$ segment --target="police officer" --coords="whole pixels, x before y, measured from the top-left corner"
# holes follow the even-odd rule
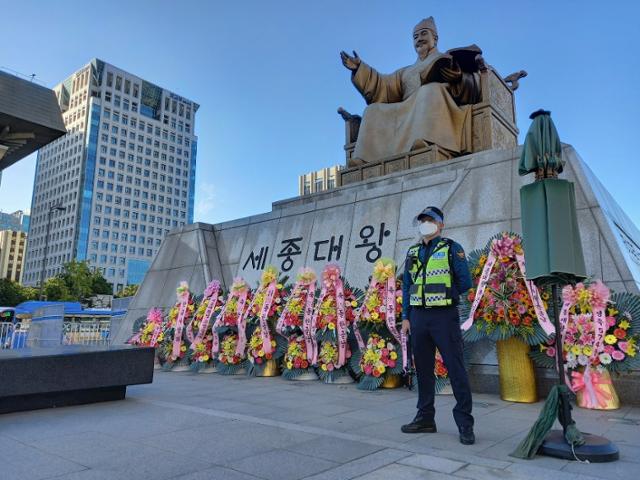
[[[472,400],[468,377],[464,366],[462,341],[457,307],[460,295],[473,286],[464,250],[459,244],[441,235],[444,224],[444,214],[439,208],[431,206],[426,208],[415,217],[414,222],[420,233],[421,241],[409,248],[406,259],[403,283],[403,314],[402,331],[411,334],[411,343],[418,380],[418,393],[417,414],[412,422],[401,427],[404,433],[436,433],[434,400],[435,396],[435,348],[439,350],[447,369],[456,402],[453,415],[459,430],[461,444],[472,445],[475,441],[473,429]]]

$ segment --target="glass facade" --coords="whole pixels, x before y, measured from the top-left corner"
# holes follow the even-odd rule
[[[147,81],[142,81],[141,100],[140,113],[148,117],[156,120],[160,120],[160,114],[163,89]]]
[[[191,147],[191,169],[189,181],[189,193],[188,216],[188,222],[189,224],[193,223],[194,217],[195,184],[196,167],[197,145],[197,141],[193,140]]]
[[[128,259],[127,280],[127,285],[137,285],[141,284],[144,277],[150,265],[150,261],[139,260],[133,259]]]
[[[87,259],[87,254],[91,215],[91,209],[93,197],[94,179],[96,165],[97,147],[100,122],[100,105],[92,101],[90,112],[90,122],[87,136],[86,149],[86,162],[84,172],[83,187],[80,210],[80,218],[77,239],[77,250],[76,259],[81,261]]]

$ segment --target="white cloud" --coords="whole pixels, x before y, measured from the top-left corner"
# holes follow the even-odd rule
[[[196,190],[196,197],[194,217],[194,221],[207,221],[207,219],[213,212],[217,204],[217,197],[214,184],[213,183],[204,181],[199,184]]]

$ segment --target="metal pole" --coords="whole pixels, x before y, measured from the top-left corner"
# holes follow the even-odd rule
[[[44,254],[40,276],[39,298],[41,301],[44,300],[43,289],[46,264],[48,249],[48,244],[50,229],[51,215],[54,209],[50,207],[47,214],[47,224],[44,249]]]
[[[555,336],[556,358],[558,369],[558,385],[566,387],[563,353],[563,348],[559,317],[559,307],[558,302],[559,298],[558,291],[558,284],[553,282],[552,289],[552,301],[554,321],[556,334]],[[565,432],[567,428],[573,421],[571,415],[571,406],[566,388],[562,388],[560,395],[560,406],[558,414],[558,418]]]

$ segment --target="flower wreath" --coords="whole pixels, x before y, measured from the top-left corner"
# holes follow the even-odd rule
[[[526,280],[525,261],[521,237],[514,233],[503,232],[490,240],[484,249],[472,252],[469,256],[470,269],[475,285],[467,294],[467,303],[463,304],[461,309],[467,319],[462,326],[465,340],[473,342],[485,337],[495,341],[517,336],[530,345],[535,345],[543,341],[554,332],[554,327],[548,318],[547,307],[548,293],[541,294],[533,282]]]
[[[248,304],[251,300],[251,289],[243,278],[235,278],[223,307],[219,312],[212,327],[212,340],[211,355],[216,363],[217,371],[225,375],[232,375],[245,367],[246,357],[246,335],[244,327],[244,316],[247,310]],[[229,351],[230,345],[234,346],[234,352]]]
[[[325,383],[331,383],[341,376],[348,375],[347,362],[351,355],[351,348],[349,344],[353,336],[353,325],[358,304],[357,298],[362,295],[361,291],[351,288],[341,274],[340,267],[336,264],[329,264],[323,269],[322,276],[321,291],[315,306],[312,323],[319,344],[317,357],[312,360],[318,367],[318,375]]]
[[[261,276],[260,283],[246,312],[246,335],[249,340],[247,353],[248,365],[247,373],[254,376],[263,374],[267,361],[272,360],[280,360],[286,351],[286,339],[274,333],[274,326],[282,311],[287,295],[287,290],[284,285],[286,278],[279,279],[279,272],[275,266],[267,266]]]
[[[165,362],[163,366],[163,370],[171,370],[177,361],[185,359],[187,352],[187,341],[185,331],[185,327],[195,310],[195,304],[193,296],[189,291],[188,282],[181,281],[176,291],[177,297],[177,301],[170,311],[163,336],[163,340],[160,346],[159,356],[160,360]]]
[[[276,326],[277,333],[287,339],[286,354],[282,364],[283,368],[282,375],[289,380],[294,379],[305,373],[310,373],[312,359],[317,355],[317,344],[314,338],[312,325],[316,283],[316,274],[311,268],[302,268],[298,274],[293,288]]]
[[[144,322],[141,326],[136,334],[126,342],[132,345],[155,347],[163,340],[164,319],[163,318],[162,309],[157,308],[150,309]]]
[[[223,294],[219,280],[213,280],[205,289],[202,301],[196,310],[195,316],[188,326],[186,332],[190,342],[189,355],[191,370],[198,371],[204,367],[213,363],[213,358],[211,352],[213,341],[212,323],[211,320],[216,312],[220,310],[222,306]]]
[[[611,294],[608,288],[600,281],[565,286],[563,290],[563,305],[560,316],[560,324],[563,348],[562,357],[570,376],[567,382],[575,393],[584,389],[587,408],[597,408],[606,403],[608,394],[603,384],[611,382],[608,378],[601,376],[604,370],[617,373],[627,372],[640,367],[640,357],[637,353],[640,339],[640,297],[627,292]],[[548,368],[556,368],[556,358],[555,339],[551,338],[539,345],[538,349],[530,354],[538,365]]]

